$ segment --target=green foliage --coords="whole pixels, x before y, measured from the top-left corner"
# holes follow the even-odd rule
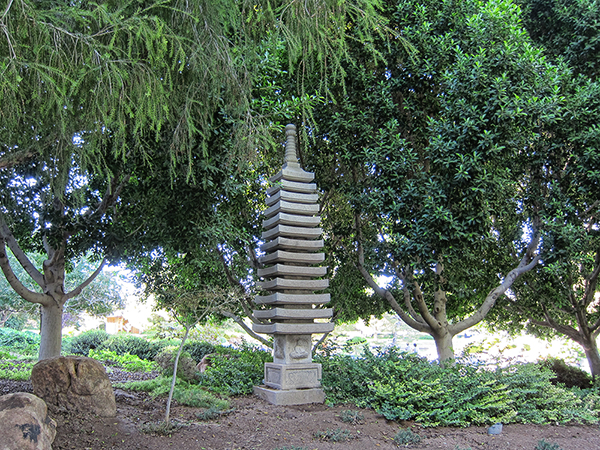
[[[264,375],[264,363],[273,361],[270,352],[264,351],[248,346],[239,350],[220,347],[217,354],[211,360],[211,365],[205,372],[200,375],[200,385],[210,390],[221,394],[230,395],[245,395],[253,392],[253,387],[262,383]]]
[[[68,348],[68,352],[72,354],[76,354],[85,356],[89,356],[90,350],[99,349],[105,341],[109,339],[109,334],[103,330],[90,330],[73,337]]]
[[[13,329],[18,331],[22,331],[27,321],[27,318],[23,315],[19,315],[21,316],[12,316],[8,319],[6,321],[4,324],[5,327]]]
[[[180,403],[187,406],[202,408],[209,408],[213,407],[223,410],[229,409],[229,402],[216,396],[199,386],[178,379],[176,382],[173,398]],[[170,391],[171,383],[171,377],[158,377],[150,380],[136,381],[125,383],[119,383],[115,384],[116,387],[124,389],[147,392],[154,397],[167,395]]]
[[[11,355],[7,348],[6,350],[1,348],[0,349],[0,360],[9,359],[11,358]]]
[[[400,429],[394,437],[394,441],[397,445],[407,447],[411,446],[411,445],[420,443],[421,439],[420,435],[416,434],[410,429]]]
[[[156,356],[160,350],[160,344],[148,340],[142,337],[124,333],[120,333],[109,337],[109,338],[102,342],[99,348],[113,351],[120,355],[130,354],[138,356],[139,358],[152,361]]]
[[[338,442],[344,442],[353,439],[354,437],[350,431],[348,430],[338,428],[336,429],[328,429],[324,431],[315,433],[315,438],[323,441]]]
[[[523,234],[523,228],[531,229],[536,220],[526,175],[543,130],[560,120],[561,94],[557,85],[568,73],[547,63],[540,48],[535,48],[522,28],[519,8],[510,0],[479,1],[429,0],[383,2],[382,13],[389,21],[387,25],[412,44],[417,51],[409,58],[400,42],[375,41],[386,63],[371,62],[360,44],[351,48],[351,57],[362,64],[347,63],[348,78],[352,80],[336,104],[324,103],[315,113],[320,129],[306,157],[325,193],[323,211],[329,216],[325,223],[332,236],[333,264],[362,265],[361,272],[346,282],[351,293],[386,276],[386,287],[374,290],[410,327],[437,337],[441,358],[453,357],[450,337],[478,322],[493,305],[491,291],[499,286],[499,273],[508,285],[514,278],[505,276],[520,263],[530,263],[534,255],[524,253],[529,244],[535,247],[534,233]],[[361,306],[332,297],[333,306],[374,313],[382,306],[366,296],[353,296]]]
[[[150,372],[157,369],[155,362],[153,362],[141,359],[137,356],[128,354],[120,355],[115,352],[107,350],[98,350],[90,349],[88,356],[111,366],[115,366],[131,372]]]
[[[600,416],[598,409],[590,409],[584,398],[595,405],[594,397],[588,392],[580,395],[551,383],[552,373],[534,364],[516,365],[506,369],[491,371],[459,363],[443,365],[432,363],[418,356],[390,350],[374,354],[365,349],[364,357],[358,359],[345,356],[333,356],[329,358],[315,358],[324,366],[322,383],[327,395],[326,400],[328,404],[352,403],[359,407],[369,407],[384,415],[388,420],[414,420],[425,426],[459,426],[480,425],[499,422],[503,423],[596,422]]]
[[[600,47],[599,21],[600,16],[597,3],[593,0],[520,0],[516,2],[522,5],[524,12],[524,24],[533,40],[545,47],[548,55],[554,60],[558,60],[562,57],[578,72],[597,77],[599,73]]]
[[[352,410],[345,410],[340,413],[340,418],[342,422],[349,423],[355,425],[362,423],[364,420],[364,416],[360,411]]]
[[[199,408],[215,408],[223,411],[229,408],[230,405],[228,401],[220,398],[195,385],[187,385],[186,388],[175,389],[173,397],[179,403],[187,406]]]
[[[197,381],[196,366],[197,365],[188,352],[182,351],[178,362],[177,373],[177,377],[185,381],[192,382]],[[162,349],[154,359],[160,368],[160,371],[163,376],[172,376],[173,374],[175,358],[179,348],[170,346]]]
[[[207,342],[191,340],[184,344],[183,350],[187,352],[193,359],[197,363],[199,363],[205,355],[210,354],[216,352],[217,346]]]
[[[543,440],[538,441],[538,442],[534,450],[562,450],[562,448],[557,444],[548,442],[542,439]]]
[[[587,389],[592,387],[592,378],[588,373],[577,367],[568,365],[564,360],[557,358],[548,358],[538,362],[541,366],[551,370],[555,376],[550,381],[554,384],[560,383],[569,388],[572,387],[578,387],[582,389]]]
[[[40,344],[40,336],[34,333],[26,331],[18,331],[5,327],[0,329],[0,347],[6,347],[12,352],[31,356],[36,355]]]
[[[34,365],[38,361],[19,361],[12,360],[8,361],[0,361],[0,378],[9,380],[18,381],[28,381],[31,375],[31,371]]]

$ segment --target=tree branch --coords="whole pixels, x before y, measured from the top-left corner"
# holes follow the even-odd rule
[[[44,294],[35,292],[30,290],[22,284],[20,280],[16,276],[13,271],[8,258],[5,245],[5,238],[0,237],[0,268],[4,274],[8,283],[15,292],[25,300],[31,303],[36,303],[46,305],[51,302],[51,298]]]
[[[20,264],[27,273],[42,289],[44,285],[44,279],[43,275],[33,264],[19,246],[11,231],[5,221],[1,212],[0,213],[0,240],[4,240]],[[1,251],[5,252],[4,241],[2,244],[3,250]]]
[[[596,251],[595,264],[596,266],[594,270],[587,280],[584,293],[584,304],[586,308],[594,300],[598,283],[598,279],[600,275],[600,251]]]
[[[65,295],[65,301],[77,296],[82,292],[84,288],[88,286],[100,273],[106,262],[106,258],[104,258],[96,270],[82,283],[78,287],[74,289],[70,292]]]
[[[404,273],[399,269],[398,265],[394,263],[394,270],[397,276],[402,283],[402,288],[404,303],[410,316],[417,322],[426,325],[425,321],[415,309],[413,308],[411,300],[412,296],[406,284]]]
[[[246,244],[245,247],[246,252],[249,258],[252,267],[256,272],[261,266],[259,260],[253,248]]]
[[[358,261],[357,269],[358,269],[367,283],[381,298],[385,299],[405,323],[415,330],[428,333],[432,331],[427,325],[416,321],[400,307],[393,295],[386,289],[381,288],[375,281],[369,272],[365,269],[364,260],[364,250],[362,244],[362,234],[358,217],[358,213],[355,213],[355,225],[357,233]]]
[[[494,305],[499,297],[505,293],[512,285],[518,277],[534,268],[539,261],[540,256],[534,254],[538,247],[540,239],[539,233],[536,233],[529,244],[526,251],[519,264],[518,267],[509,272],[500,285],[488,293],[483,303],[480,307],[471,317],[467,318],[462,321],[455,324],[451,325],[450,330],[453,336],[475,325],[484,319],[487,314]]]
[[[261,342],[264,345],[272,349],[272,343],[266,339],[256,333],[249,327],[245,323],[238,315],[234,314],[229,311],[219,309],[218,312],[224,316],[230,318],[246,331],[249,335]]]
[[[424,296],[421,290],[419,285],[413,276],[410,268],[408,268],[405,273],[408,283],[412,285],[415,293],[414,297],[417,303],[418,308],[421,316],[430,328],[432,330],[437,330],[441,329],[443,325],[431,314],[427,305],[425,301]]]

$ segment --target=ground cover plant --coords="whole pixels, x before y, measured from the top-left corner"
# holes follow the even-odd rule
[[[361,358],[340,355],[316,358],[323,366],[323,385],[326,392],[326,402],[331,405],[350,403],[362,408],[372,408],[390,420],[414,420],[426,427],[483,425],[491,423],[566,423],[571,422],[596,423],[600,416],[600,406],[597,389],[584,390],[577,388],[570,389],[551,383],[554,373],[538,364],[520,364],[493,370],[479,366],[460,363],[441,365],[429,361],[412,353],[405,353],[392,349],[383,350],[375,353],[366,348]]]
[[[27,381],[30,377],[32,368],[36,361],[29,359],[25,359],[23,360],[4,360],[0,361],[0,379],[4,379],[16,381]]]
[[[326,402],[330,405],[342,404],[373,409],[389,420],[413,420],[426,427],[484,425],[497,422],[542,424],[575,422],[594,423],[600,419],[600,388],[567,387],[556,379],[556,375],[544,360],[537,364],[516,364],[501,368],[459,362],[443,366],[414,354],[391,349],[371,351],[365,348],[360,357],[330,351],[316,356],[315,360],[323,364],[323,386],[326,392]],[[238,348],[195,342],[191,342],[185,353],[194,353],[195,358],[190,357],[190,368],[204,356],[210,355],[210,364],[202,374],[196,371],[194,379],[179,376],[173,398],[180,404],[203,409],[200,420],[212,420],[230,411],[229,397],[251,394],[254,386],[262,383],[264,362],[271,360],[270,353],[245,344]],[[109,372],[114,367],[129,372],[158,370],[157,364],[126,352],[122,354],[112,350],[88,348],[88,355],[102,362]],[[26,381],[35,362],[32,358],[17,360],[14,353],[3,351],[0,366],[0,378],[18,381]],[[163,375],[147,380],[116,384],[118,388],[148,392],[154,399],[165,395],[169,392],[169,372],[163,368]],[[339,413],[338,420],[356,426],[362,423],[362,411],[346,409]],[[25,353],[30,352],[29,333],[16,337],[9,331],[11,338],[16,342],[22,342]],[[122,339],[118,342],[132,342],[135,348],[146,347],[137,339]],[[165,348],[161,342],[153,342],[153,348]],[[75,342],[82,349],[81,340]],[[127,345],[118,347],[122,352]]]

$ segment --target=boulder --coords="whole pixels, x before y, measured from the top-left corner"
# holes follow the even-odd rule
[[[46,404],[43,400],[30,393],[14,393],[0,397],[0,448],[4,450],[51,450],[51,445],[56,435],[56,422],[48,416]]]
[[[116,413],[116,403],[114,393],[110,381],[102,364],[93,359],[80,356],[61,356],[40,361],[33,367],[31,377],[34,394],[43,399],[47,404],[68,410],[83,413],[91,413],[103,417],[114,417]]]

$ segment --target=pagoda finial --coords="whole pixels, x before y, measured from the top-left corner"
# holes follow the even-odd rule
[[[297,155],[296,144],[296,126],[293,124],[289,124],[285,126],[286,139],[285,152],[284,163],[284,167],[296,168],[300,168]]]

